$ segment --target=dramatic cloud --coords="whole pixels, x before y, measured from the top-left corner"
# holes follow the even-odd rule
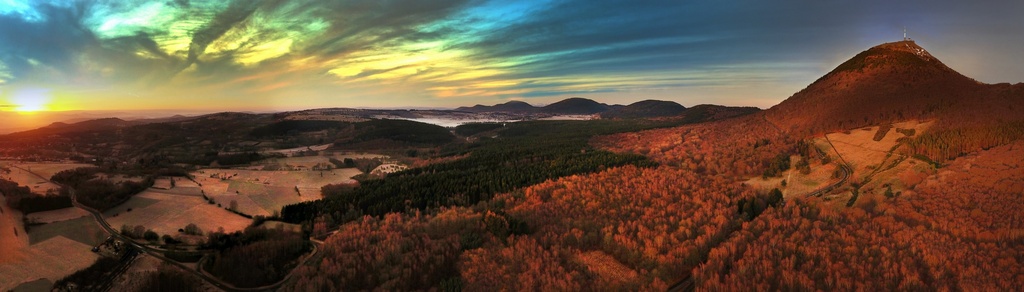
[[[953,68],[985,82],[1024,82],[1024,68],[1017,64],[1024,40],[1024,23],[1018,20],[1024,5],[1019,0],[980,5],[963,2],[837,2],[831,1],[751,2],[639,1],[351,0],[125,1],[121,0],[65,1],[9,0],[0,5],[0,104],[9,104],[18,90],[46,89],[50,109],[157,109],[264,110],[343,106],[376,107],[443,107],[520,99],[542,104],[570,96],[584,96],[611,103],[625,103],[650,98],[675,100],[687,105],[710,103],[767,107],[782,100],[857,52],[883,42],[898,40],[904,27],[925,47]]]

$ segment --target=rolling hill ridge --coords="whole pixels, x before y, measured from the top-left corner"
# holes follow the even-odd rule
[[[508,102],[491,106],[480,105],[480,104],[470,107],[460,107],[455,109],[456,111],[475,112],[531,112],[536,110],[538,108],[533,106],[528,103],[520,101],[510,101]]]
[[[636,118],[653,117],[674,116],[682,114],[687,108],[675,102],[670,101],[650,100],[643,100],[620,108],[611,110],[601,114],[601,118]]]

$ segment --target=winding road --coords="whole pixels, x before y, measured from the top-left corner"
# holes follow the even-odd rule
[[[826,140],[836,153],[841,162],[838,162],[839,166],[839,171],[841,172],[841,176],[839,180],[831,184],[824,186],[813,191],[807,194],[807,196],[814,196],[819,197],[837,188],[846,182],[849,178],[852,172],[852,170],[849,166],[841,156],[838,151],[826,135],[825,138]],[[820,148],[814,147],[820,158],[825,159],[826,153],[822,150]]]

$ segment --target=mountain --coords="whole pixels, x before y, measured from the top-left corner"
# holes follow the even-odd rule
[[[794,95],[766,111],[766,119],[785,130],[804,133],[819,133],[903,120],[941,118],[939,125],[944,127],[963,126],[956,123],[985,123],[1021,119],[1019,112],[1024,102],[1024,85],[997,84],[993,85],[984,84],[963,75],[948,67],[913,41],[900,41],[878,45],[858,54]]]
[[[607,111],[612,108],[608,105],[604,104],[588,99],[576,97],[566,99],[540,108],[540,112],[555,114],[561,114],[584,115],[595,114]]]
[[[694,123],[714,121],[756,113],[761,111],[761,109],[754,107],[735,107],[703,104],[701,105],[697,105],[687,109],[682,114],[681,112],[682,120],[686,123]]]
[[[117,118],[102,118],[72,123],[56,122],[42,128],[9,134],[11,136],[40,135],[51,135],[78,132],[94,132],[124,127],[136,124]]]
[[[648,100],[644,100],[623,107],[610,110],[601,114],[601,118],[620,118],[624,119],[675,116],[682,114],[687,108],[675,102],[670,101]]]
[[[129,121],[136,124],[164,123],[170,122],[174,122],[183,121],[195,118],[195,117],[180,115],[174,115],[169,117],[155,118],[148,118],[130,119]]]
[[[510,101],[505,103],[499,104],[492,106],[476,105],[472,107],[460,107],[455,109],[456,111],[473,112],[530,112],[536,110],[537,108],[525,102],[519,101]]]

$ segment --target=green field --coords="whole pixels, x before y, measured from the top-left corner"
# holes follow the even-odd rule
[[[14,288],[12,291],[17,292],[22,292],[45,291],[50,291],[53,284],[50,280],[44,278],[40,279],[34,281],[23,283]]]
[[[96,245],[103,241],[108,235],[94,220],[93,216],[86,216],[86,217],[40,225],[31,227],[29,232],[30,244],[35,244],[57,236],[63,236],[69,239],[80,242],[87,245]]]
[[[160,200],[144,197],[136,196],[123,203],[108,210],[103,213],[104,217],[112,217],[116,214],[123,215],[123,213],[127,213],[127,209],[141,209],[147,207],[156,203],[160,202]],[[119,226],[113,226],[116,228]]]

